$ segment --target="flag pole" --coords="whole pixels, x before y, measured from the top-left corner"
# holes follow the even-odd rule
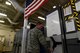
[[[24,22],[23,31],[22,39],[21,46],[21,53],[25,53],[26,52],[25,48],[26,46],[26,42],[27,32],[28,28],[27,30],[28,20],[28,18],[33,12],[40,8],[43,4],[47,2],[49,0],[36,0],[38,1],[34,0],[28,0],[27,2],[32,2],[30,4],[28,3],[29,5],[26,7],[29,9],[25,9],[25,11],[24,12],[26,13],[24,13],[25,17],[27,17],[27,18],[24,18]]]
[[[26,43],[27,31],[28,19],[24,18],[24,22],[23,31],[22,39],[21,46],[21,53],[26,53],[25,46],[26,48]]]

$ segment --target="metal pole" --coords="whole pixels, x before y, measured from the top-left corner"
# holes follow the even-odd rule
[[[60,14],[61,19],[59,20],[61,20],[62,30],[62,35],[63,47],[64,53],[68,53],[68,50],[66,37],[66,27],[64,18],[63,13],[62,7],[60,5],[60,9],[59,9],[61,13]]]
[[[27,31],[28,20],[26,19],[24,19],[24,23],[23,32],[22,38],[21,49],[21,53],[25,53],[25,49],[26,43]]]

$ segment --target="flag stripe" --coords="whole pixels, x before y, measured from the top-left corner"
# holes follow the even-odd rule
[[[25,8],[24,17],[25,18],[29,17],[32,13],[36,10],[46,2],[49,0],[34,0],[36,1],[33,6],[32,4],[31,7],[27,8],[29,9]]]
[[[38,5],[38,4],[41,0],[36,1],[38,0],[36,0],[35,4],[33,5],[29,8],[27,9],[29,10],[25,11],[25,13],[29,12],[29,11],[37,5]]]
[[[33,2],[25,8],[25,11],[29,8],[34,4],[35,4],[36,0],[33,0]]]
[[[33,5],[30,9],[29,7],[29,11],[25,11],[25,17],[29,15],[31,14],[29,13],[31,13],[35,10],[42,4],[44,0],[39,0],[34,4],[36,5]]]

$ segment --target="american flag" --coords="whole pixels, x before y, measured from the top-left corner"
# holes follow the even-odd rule
[[[27,18],[39,8],[45,3],[49,0],[27,0],[26,3],[26,7],[24,11],[24,18]]]

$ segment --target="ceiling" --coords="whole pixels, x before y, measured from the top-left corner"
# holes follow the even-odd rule
[[[46,14],[51,11],[54,10],[53,7],[54,6],[58,6],[56,7],[60,6],[64,5],[64,4],[69,2],[69,0],[49,0],[48,3],[45,4],[32,15],[30,17],[29,21],[31,22],[35,22],[40,21],[45,23],[45,21],[37,18],[39,17],[37,16],[40,16],[44,18],[45,18]]]
[[[0,13],[2,13],[7,14],[7,18],[8,18],[13,22],[11,22],[7,19],[5,19],[6,17],[0,15],[0,20],[4,20],[6,22],[4,23],[0,23],[1,24],[2,24],[6,25],[11,26],[16,29],[17,28],[21,28],[23,25],[23,20],[24,14],[20,12],[16,9],[15,9],[13,5],[6,5],[5,2],[9,0],[0,0]],[[29,22],[36,23],[38,21],[44,22],[44,20],[38,19],[38,16],[45,17],[47,13],[51,11],[52,9],[53,11],[53,6],[57,6],[58,7],[60,5],[62,5],[68,2],[68,0],[49,0],[48,3],[47,3],[44,5],[33,14],[29,17]],[[25,1],[26,0],[16,0],[18,4],[22,7],[24,7],[24,5],[23,5]],[[14,23],[18,23],[19,24],[14,24]]]

